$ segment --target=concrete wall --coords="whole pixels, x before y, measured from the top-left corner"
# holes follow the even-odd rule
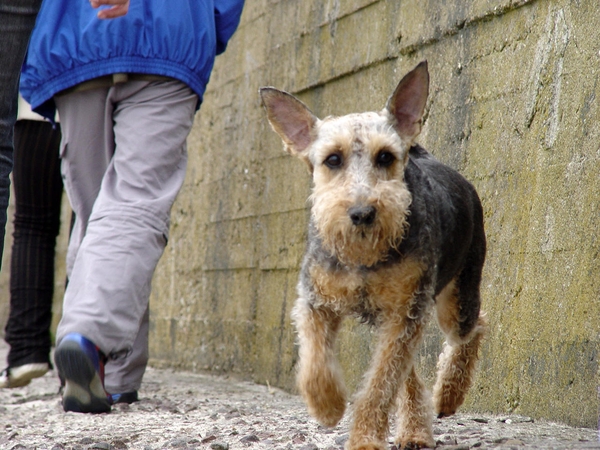
[[[289,315],[304,244],[310,179],[303,164],[283,153],[281,144],[266,122],[257,94],[258,86],[272,85],[298,95],[319,116],[380,109],[402,75],[424,58],[429,60],[432,83],[425,126],[419,141],[443,161],[460,170],[477,186],[484,204],[489,247],[483,285],[484,304],[492,326],[481,356],[479,375],[464,408],[472,410],[517,413],[591,427],[597,423],[598,349],[600,338],[600,121],[598,76],[600,64],[600,10],[593,1],[552,1],[484,0],[440,2],[436,0],[314,0],[298,1],[248,0],[240,28],[226,54],[220,57],[189,143],[190,163],[187,181],[174,209],[171,241],[156,276],[152,298],[152,354],[155,362],[186,368],[233,372],[257,381],[292,389],[296,351]],[[356,387],[369,359],[372,331],[348,320],[340,341],[340,355],[350,386]],[[442,339],[433,326],[418,357],[422,373],[431,382]]]
[[[319,116],[380,109],[402,75],[424,58],[429,60],[432,87],[420,143],[445,162],[458,169],[478,187],[484,205],[489,252],[484,275],[483,296],[491,327],[482,354],[478,375],[464,409],[516,413],[592,427],[596,424],[600,322],[600,120],[598,75],[600,66],[600,9],[590,0],[481,0],[440,2],[436,0],[248,0],[240,28],[225,55],[220,56],[189,143],[190,162],[187,180],[175,206],[170,242],[155,277],[152,304],[151,352],[154,363],[189,369],[235,373],[256,381],[293,389],[296,352],[289,314],[294,301],[298,269],[304,249],[310,180],[304,164],[284,154],[279,140],[268,126],[257,95],[258,86],[272,85],[298,95]],[[372,331],[348,320],[341,336],[339,352],[350,387],[356,388],[369,361]],[[433,325],[418,356],[421,373],[431,382],[442,340]]]

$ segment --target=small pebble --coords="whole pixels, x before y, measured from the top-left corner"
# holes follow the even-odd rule
[[[214,435],[211,435],[206,437],[201,440],[201,443],[204,444],[211,442],[217,439],[218,438]]]
[[[90,449],[110,450],[111,450],[114,448],[110,443],[104,442],[99,442],[90,446]]]
[[[335,443],[338,445],[344,445],[347,440],[348,440],[349,436],[348,434],[343,434],[345,435],[340,436],[335,439]]]
[[[224,442],[220,442],[216,441],[216,442],[211,443],[210,448],[213,450],[229,450],[229,444]]]
[[[318,446],[316,444],[312,443],[305,445],[301,447],[300,446],[300,450],[318,450]]]
[[[246,443],[253,443],[258,442],[261,440],[255,435],[248,435],[239,440],[241,441],[239,442]]]

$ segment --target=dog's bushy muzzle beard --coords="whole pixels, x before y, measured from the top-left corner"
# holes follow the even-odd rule
[[[324,189],[315,188],[311,197],[312,203],[312,216],[319,236],[325,249],[338,259],[342,264],[353,267],[360,266],[370,267],[379,262],[385,261],[391,250],[397,248],[406,232],[408,211],[411,201],[411,195],[402,181],[392,180],[379,183],[373,188],[369,197],[361,201],[348,197],[347,189],[343,187],[336,189],[328,186]]]

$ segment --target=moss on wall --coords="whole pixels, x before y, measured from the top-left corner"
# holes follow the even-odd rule
[[[484,205],[489,248],[482,291],[491,326],[482,354],[478,375],[465,407],[472,410],[519,413],[588,427],[597,424],[598,351],[600,340],[600,122],[598,74],[600,66],[600,11],[592,1],[477,0],[466,2],[355,0],[302,1],[249,0],[240,26],[226,53],[219,58],[189,142],[190,159],[187,180],[174,208],[171,240],[156,274],[151,302],[151,351],[155,362],[193,369],[234,372],[257,381],[293,389],[296,352],[289,314],[295,298],[295,285],[304,247],[310,179],[303,164],[283,153],[280,141],[268,127],[256,93],[259,86],[272,85],[295,93],[320,116],[381,108],[402,75],[425,57],[429,62],[432,83],[421,143],[443,161],[458,169],[477,186]],[[348,320],[340,338],[339,352],[350,387],[356,388],[369,359],[373,331]],[[431,382],[442,338],[432,326],[417,357],[422,374]]]

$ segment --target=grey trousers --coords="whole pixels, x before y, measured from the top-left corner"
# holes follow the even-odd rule
[[[153,273],[167,243],[171,208],[184,180],[187,161],[186,139],[192,126],[198,98],[189,87],[178,81],[130,81],[112,86],[59,95],[55,98],[62,126],[61,167],[65,188],[76,218],[69,244],[67,260],[68,285],[65,293],[62,318],[57,329],[57,344],[67,333],[78,332],[94,342],[108,358],[105,370],[105,387],[109,393],[121,393],[139,389],[148,359],[148,306]]]

